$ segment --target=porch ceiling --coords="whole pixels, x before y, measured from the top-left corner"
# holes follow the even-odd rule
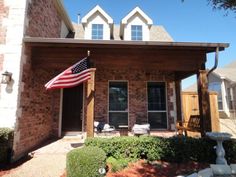
[[[87,55],[88,49],[91,53],[91,60],[97,65],[101,65],[119,67],[129,66],[139,68],[146,68],[171,71],[176,72],[176,79],[182,79],[195,73],[204,66],[206,59],[206,53],[215,52],[217,46],[221,52],[230,45],[226,43],[203,43],[181,42],[172,42],[140,41],[122,41],[90,40],[43,38],[33,38],[27,37],[23,39],[27,47],[30,47],[32,61],[33,65],[50,68],[65,68],[65,66],[69,66]]]

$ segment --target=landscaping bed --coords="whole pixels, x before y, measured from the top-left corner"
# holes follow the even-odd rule
[[[209,164],[214,163],[216,158],[215,148],[216,142],[206,138],[175,137],[167,138],[147,136],[142,136],[140,137],[125,137],[103,138],[96,138],[86,139],[84,148],[82,154],[86,157],[94,157],[92,150],[85,150],[91,147],[95,147],[102,151],[98,154],[103,154],[100,159],[104,159],[101,162],[95,161],[97,169],[94,169],[94,174],[86,177],[105,176],[98,172],[100,167],[106,169],[108,177],[116,177],[131,176],[135,177],[150,176],[159,176],[163,177],[181,175],[187,175],[204,168],[209,167]],[[226,158],[229,163],[235,163],[236,159],[236,144],[232,141],[226,141],[224,145],[226,153]],[[73,154],[73,164],[69,158],[67,158],[67,164],[72,164],[67,167],[67,172],[75,170],[78,165],[84,163],[88,166],[95,164],[88,164],[86,160],[80,159],[78,162],[75,158],[79,159],[76,154]],[[102,165],[98,164],[107,164],[107,168]],[[73,175],[69,175],[68,177],[73,177]]]
[[[189,162],[185,163],[172,163],[161,161],[157,161],[150,163],[144,160],[139,160],[138,162],[132,163],[126,168],[120,171],[114,173],[114,172],[109,171],[106,176],[109,177],[173,177],[179,175],[187,175],[205,168],[210,166],[206,163]]]

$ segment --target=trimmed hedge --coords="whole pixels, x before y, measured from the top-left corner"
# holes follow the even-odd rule
[[[115,157],[109,157],[106,161],[108,165],[110,165],[111,170],[112,172],[116,172],[121,170],[128,166],[129,161],[130,162],[134,162],[132,161],[134,160],[125,158],[117,159],[113,158]]]
[[[8,128],[0,128],[0,164],[3,165],[4,165],[10,162],[11,158],[12,149],[13,143],[13,137],[14,131],[12,129]]]
[[[100,168],[104,168],[105,170],[106,164],[106,156],[105,152],[101,149],[97,147],[85,147],[81,148],[78,148],[71,151],[67,154],[66,166],[67,176],[68,177],[101,177],[105,175],[100,174],[99,171]]]
[[[96,146],[104,150],[104,151],[108,157],[113,157],[116,159],[128,158],[131,159],[138,159],[142,158],[146,159],[150,161],[157,160],[164,160],[170,162],[183,162],[192,161],[213,163],[215,162],[216,156],[214,146],[216,146],[216,142],[207,138],[199,138],[199,139],[188,137],[175,137],[167,138],[147,136],[142,136],[138,137],[116,137],[108,139],[102,138],[90,138],[86,139],[85,144],[87,146]],[[226,159],[230,162],[235,162],[236,158],[236,143],[231,141],[226,141],[224,145],[226,152]]]

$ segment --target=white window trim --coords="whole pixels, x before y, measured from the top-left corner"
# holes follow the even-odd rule
[[[167,90],[168,92],[167,83],[166,81],[147,81],[146,84],[146,94],[147,110],[147,119],[148,123],[149,121],[148,113],[151,112],[165,112],[166,114],[166,128],[160,128],[150,129],[153,130],[168,130],[169,128],[168,112],[168,100],[167,95],[168,97]],[[161,83],[160,82],[165,84],[165,95],[166,99],[165,97],[166,101],[165,99],[166,103],[166,110],[159,110],[149,111],[148,108],[148,83],[152,83],[151,82],[157,83]]]
[[[129,126],[129,81],[127,80],[108,80],[108,84],[107,89],[108,87],[107,101],[108,99],[107,104],[108,102],[107,109],[107,121],[110,125],[110,121],[109,114],[111,112],[115,112],[128,113],[128,118],[127,116],[128,120],[128,128]],[[109,89],[110,91],[109,87],[111,82],[126,82],[127,84],[127,110],[125,111],[110,111],[109,108]]]

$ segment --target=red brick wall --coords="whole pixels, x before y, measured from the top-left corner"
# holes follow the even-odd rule
[[[143,70],[133,69],[131,73],[129,68],[116,70],[114,69],[101,68],[97,67],[96,74],[96,81],[95,85],[96,89],[95,96],[95,120],[100,121],[108,122],[108,81],[120,80],[124,81],[128,81],[129,113],[129,125],[130,129],[136,122],[147,122],[147,81],[166,81],[167,91],[168,123],[168,128],[174,122],[174,118],[170,116],[170,111],[174,111],[174,106],[170,99],[174,92],[172,88],[168,84],[174,80],[174,74],[167,72],[162,72],[154,71],[146,70],[148,71]]]
[[[58,126],[58,121],[60,101],[60,90],[48,91],[45,90],[44,85],[49,79],[55,76],[55,71],[48,69],[39,68],[36,66],[32,66],[29,57],[27,57],[27,60],[24,65],[24,69],[22,75],[22,80],[24,83],[23,90],[20,96],[21,101],[19,106],[22,111],[21,116],[17,118],[15,134],[15,138],[14,153],[14,158],[16,158],[27,152],[47,139],[57,134]]]
[[[37,37],[60,37],[61,27],[61,20],[54,5],[52,0],[32,0],[28,5],[27,15],[28,21],[28,26],[26,29],[26,36]]]
[[[55,76],[55,71],[51,70],[46,70],[38,68],[35,65],[32,69],[31,56],[28,52],[31,50],[27,47],[24,52],[27,55],[26,60],[27,60],[23,66],[22,75],[22,80],[24,89],[20,94],[20,103],[19,107],[22,112],[19,118],[17,116],[16,125],[14,151],[14,158],[20,157],[20,156],[39,144],[45,140],[53,135],[57,135],[58,127],[58,121],[60,101],[60,94],[59,90],[51,92],[45,91],[44,85],[49,79]],[[61,27],[61,19],[57,12],[52,0],[31,0],[28,5],[27,13],[27,17],[28,25],[26,25],[26,32],[25,36],[38,37],[60,37]],[[1,55],[0,57],[0,68],[1,66]]]

